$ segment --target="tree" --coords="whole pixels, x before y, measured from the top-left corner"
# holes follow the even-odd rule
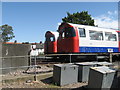
[[[71,14],[68,12],[67,13],[67,17],[62,18],[63,23],[64,22],[77,24],[88,25],[95,26],[94,23],[94,19],[92,19],[91,15],[88,14],[88,11],[83,11],[81,12],[79,14],[79,12]]]
[[[10,41],[11,39],[15,37],[13,31],[12,26],[10,26],[6,24],[1,26],[0,27],[1,40],[4,42]]]

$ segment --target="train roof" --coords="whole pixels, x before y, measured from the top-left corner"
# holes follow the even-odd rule
[[[50,33],[54,35],[57,34],[58,34],[58,32],[48,31],[45,33]]]
[[[90,29],[95,28],[107,30],[111,30],[118,31],[117,29],[110,28],[106,28],[93,26],[85,25],[77,24],[69,23],[65,23],[68,24],[72,26],[80,27],[85,28],[92,28]],[[64,24],[63,22],[61,25]]]
[[[58,32],[48,31],[47,31],[45,35],[46,37],[47,33],[49,33],[55,36],[56,40],[58,38],[59,34]]]
[[[50,32],[53,33],[55,35],[60,34],[57,32],[52,32],[54,31]]]

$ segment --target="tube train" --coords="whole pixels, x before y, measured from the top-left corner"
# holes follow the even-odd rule
[[[71,54],[78,53],[119,53],[120,51],[120,31],[112,29],[109,29],[97,27],[93,26],[83,25],[68,23],[61,23],[58,28],[58,32],[47,31],[45,35],[46,40],[45,41],[45,54],[58,54],[62,53],[66,54],[73,53]]]

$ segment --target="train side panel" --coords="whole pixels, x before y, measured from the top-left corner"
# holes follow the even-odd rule
[[[107,41],[105,38],[105,30],[103,31],[100,29],[95,28],[98,29],[96,30],[92,28],[85,28],[86,34],[85,32],[86,36],[87,37],[79,37],[79,46],[80,52],[92,52],[90,53],[95,52],[119,52],[118,47],[119,47],[118,42],[118,37],[117,39],[118,35],[115,31],[111,32],[116,35],[116,40],[114,41],[115,40],[111,41]],[[98,31],[100,34],[100,39],[99,37],[97,41],[97,38],[95,41],[94,39],[92,36],[92,35],[89,34],[91,34],[90,31],[91,29],[92,33],[94,30],[95,32]],[[96,36],[94,36],[93,34],[94,37]]]

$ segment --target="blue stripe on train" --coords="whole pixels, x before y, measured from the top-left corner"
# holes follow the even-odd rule
[[[108,52],[108,48],[110,50],[113,50],[113,52],[119,52],[119,48],[113,47],[80,47],[79,50],[81,52]]]

